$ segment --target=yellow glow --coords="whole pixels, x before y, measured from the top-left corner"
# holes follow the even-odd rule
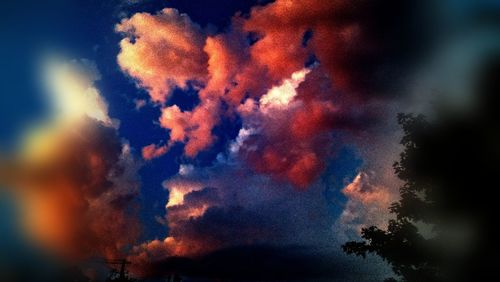
[[[175,189],[171,189],[169,193],[169,198],[168,202],[166,206],[169,207],[182,204],[185,192]]]
[[[98,120],[112,126],[112,122],[108,115],[107,105],[97,89],[93,85],[94,81],[99,80],[99,74],[96,69],[91,63],[84,61],[87,65],[81,64],[79,65],[73,61],[68,63],[52,62],[47,65],[47,81],[53,101],[54,105],[61,115],[61,119],[70,123],[80,119],[85,116]]]
[[[185,195],[191,192],[200,190],[203,186],[197,183],[180,183],[170,182],[172,183],[168,183],[169,197],[169,199],[166,205],[167,208],[170,207],[183,204]]]

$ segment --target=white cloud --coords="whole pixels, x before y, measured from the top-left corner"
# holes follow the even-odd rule
[[[85,116],[95,119],[107,125],[115,125],[108,115],[108,106],[106,101],[100,94],[99,90],[94,85],[95,81],[99,80],[101,76],[94,62],[83,59],[79,60],[63,61],[52,59],[45,65],[46,73],[46,83],[54,106],[60,116],[60,120],[67,122],[73,122],[80,119]]]
[[[304,81],[306,76],[311,70],[308,68],[304,68],[304,69],[294,72],[290,78],[284,80],[281,85],[271,88],[265,95],[260,98],[260,106],[265,110],[278,108],[276,109],[286,108],[293,100],[297,94],[296,88]]]

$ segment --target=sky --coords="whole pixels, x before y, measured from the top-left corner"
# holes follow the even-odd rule
[[[391,167],[401,152],[396,114],[400,112],[426,112],[435,89],[459,94],[448,98],[460,107],[471,104],[467,94],[471,74],[484,54],[499,47],[496,25],[491,25],[500,8],[497,1],[357,1],[268,1],[190,0],[32,1],[22,0],[4,2],[0,18],[0,178],[0,230],[7,235],[0,245],[0,275],[9,275],[27,261],[67,261],[78,264],[92,258],[128,258],[132,275],[143,278],[157,278],[176,272],[191,277],[241,279],[288,279],[338,281],[374,281],[391,275],[387,264],[373,256],[364,260],[343,254],[340,247],[345,241],[358,239],[361,227],[374,224],[383,226],[389,217],[388,206],[397,199],[400,184]],[[88,267],[85,273],[97,278],[100,274]]]

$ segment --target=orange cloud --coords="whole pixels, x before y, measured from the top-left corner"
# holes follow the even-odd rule
[[[308,51],[302,45],[303,36],[308,28],[308,19],[304,18],[304,14],[315,6],[319,6],[317,2],[293,1],[277,1],[266,6],[253,8],[249,18],[243,22],[243,29],[247,32],[255,32],[262,38],[250,47],[250,52],[253,63],[257,64],[266,68],[272,80],[279,81],[286,77],[289,77],[294,72],[303,67],[308,55]]]
[[[167,145],[159,146],[158,146],[154,144],[150,144],[142,148],[142,156],[145,160],[149,160],[160,157],[161,156],[168,152],[169,148]]]
[[[54,96],[57,111],[49,122],[26,135],[26,140],[20,151],[15,155],[9,169],[9,187],[20,203],[25,228],[33,238],[44,246],[67,258],[85,258],[91,256],[120,257],[125,248],[135,242],[140,232],[136,198],[139,192],[139,182],[137,176],[138,165],[133,158],[128,144],[122,142],[117,133],[116,127],[107,114],[105,103],[93,83],[95,76],[88,76],[94,71],[81,72],[90,65],[84,61],[72,61],[58,66],[52,78],[61,82],[53,81],[49,84],[55,92]],[[67,97],[74,97],[79,101],[87,101],[79,112],[70,111],[74,105],[67,102]],[[70,86],[66,85],[68,81],[79,81],[83,83]]]
[[[118,60],[122,69],[139,81],[139,85],[148,90],[153,101],[164,102],[173,87],[185,88],[189,80],[197,81],[199,104],[192,110],[184,110],[175,105],[161,107],[160,125],[171,133],[168,145],[176,142],[185,143],[184,154],[195,158],[199,152],[209,149],[217,138],[212,131],[221,121],[222,116],[241,117],[245,128],[255,130],[255,134],[240,145],[243,158],[248,160],[255,170],[290,182],[301,187],[306,187],[321,173],[325,159],[330,155],[331,132],[338,129],[357,130],[368,124],[371,98],[360,92],[365,84],[366,74],[354,68],[365,63],[371,67],[371,61],[365,59],[373,53],[367,46],[378,46],[378,42],[366,35],[363,16],[356,20],[353,15],[364,13],[371,4],[363,0],[359,10],[348,1],[278,0],[266,5],[252,8],[248,18],[237,14],[232,18],[231,27],[227,32],[206,36],[197,25],[174,9],[165,9],[155,15],[139,12],[117,26],[117,30],[125,33]],[[163,148],[148,146],[145,150],[145,158],[157,156],[164,152]]]
[[[387,207],[390,201],[391,197],[388,190],[383,187],[373,184],[368,174],[364,172],[360,172],[354,179],[353,181],[346,186],[342,189],[343,194],[350,198],[361,202],[364,204],[369,204],[371,203],[379,205],[383,207]]]
[[[209,80],[201,95],[206,96],[215,92],[217,96],[222,96],[225,91],[229,89],[237,71],[236,69],[241,63],[240,55],[233,50],[232,45],[224,36],[220,35],[219,36],[207,37],[204,49],[209,58],[208,61],[208,66]]]
[[[166,8],[154,15],[146,13],[137,13],[130,18],[124,20],[116,26],[116,30],[124,34],[125,38],[120,41],[121,50],[117,58],[120,66],[128,75],[137,80],[138,84],[148,90],[152,100],[156,102],[165,102],[173,88],[178,87],[185,88],[189,80],[205,81],[207,73],[207,57],[203,50],[205,38],[200,27],[191,21],[187,15],[181,14],[175,9]]]
[[[135,200],[138,194],[139,184],[135,175],[136,168],[127,145],[122,145],[114,130],[88,119],[82,124],[59,130],[65,130],[57,135],[50,135],[50,147],[45,147],[43,156],[25,155],[19,161],[19,177],[13,182],[14,190],[24,209],[24,217],[27,228],[36,239],[65,256],[74,257],[99,256],[114,257],[119,256],[124,248],[133,243],[139,234],[140,225],[135,213],[137,208]]]
[[[191,111],[181,111],[177,105],[162,108],[162,114],[160,118],[160,124],[162,127],[170,130],[170,142],[185,142],[186,144],[184,151],[187,156],[194,157],[201,151],[207,149],[213,142],[215,138],[212,133],[212,129],[218,122],[219,106],[217,102],[209,100],[203,102]]]
[[[341,191],[348,199],[345,207],[337,222],[338,228],[346,233],[345,236],[357,236],[361,232],[361,228],[370,225],[384,226],[389,216],[389,204],[397,198],[397,191],[381,184],[379,179],[373,174],[369,174],[365,172],[359,172],[351,183],[347,184]],[[350,235],[353,231],[355,233]]]

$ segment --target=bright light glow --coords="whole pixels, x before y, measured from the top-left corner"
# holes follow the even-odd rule
[[[67,122],[74,122],[86,116],[100,121],[110,126],[113,124],[108,115],[108,107],[105,101],[101,96],[94,84],[95,81],[100,79],[100,75],[93,63],[87,60],[64,62],[53,60],[48,63],[46,67],[46,81],[49,88],[49,92],[56,109],[61,116],[61,119]]]
[[[311,71],[309,68],[304,68],[304,69],[297,71],[292,74],[291,78],[285,79],[281,85],[271,88],[265,95],[260,98],[260,103],[263,108],[283,108],[287,106],[291,102],[297,94],[296,89],[305,79],[306,75]]]
[[[182,205],[184,201],[184,196],[189,193],[195,191],[197,191],[203,188],[203,186],[197,183],[188,183],[190,184],[182,183],[168,183],[167,186],[168,186],[169,194],[169,198],[168,202],[166,206],[167,208],[170,207],[178,205]]]

